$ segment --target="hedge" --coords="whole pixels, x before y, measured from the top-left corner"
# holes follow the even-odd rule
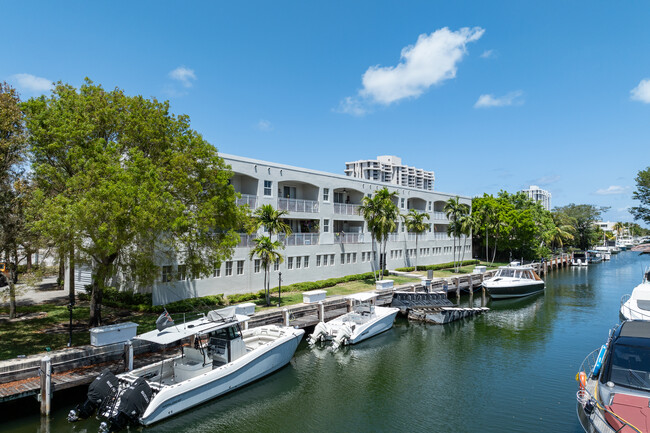
[[[452,261],[451,263],[446,263],[430,265],[422,266],[417,266],[417,271],[432,270],[439,270],[446,269],[455,267]],[[478,260],[466,260],[461,263],[461,266],[471,265],[475,265],[481,262]],[[405,267],[403,268],[397,268],[394,270],[401,272],[410,272],[416,269],[413,267]]]

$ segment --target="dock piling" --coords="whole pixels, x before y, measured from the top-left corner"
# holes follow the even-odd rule
[[[456,292],[457,300],[458,305],[460,302],[460,279],[459,277],[455,277]]]
[[[319,322],[324,322],[325,320],[325,314],[324,305],[322,301],[319,301],[318,304],[318,318]]]
[[[125,371],[132,371],[133,369],[133,361],[134,355],[132,342],[130,340],[126,342],[125,341],[124,347],[125,369]]]
[[[283,308],[282,312],[283,314],[284,327],[285,326],[289,326],[290,319],[289,318],[289,312],[287,308]]]
[[[40,374],[40,407],[41,415],[46,416],[50,416],[51,404],[51,377],[52,369],[51,358],[46,355],[41,359]]]

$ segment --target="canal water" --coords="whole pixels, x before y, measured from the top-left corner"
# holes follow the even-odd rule
[[[442,326],[413,323],[399,317],[392,330],[362,343],[333,353],[327,350],[310,350],[303,341],[290,365],[265,379],[149,428],[139,429],[147,433],[294,432],[582,432],[575,413],[576,372],[586,355],[605,342],[610,328],[617,324],[620,298],[640,282],[644,268],[650,265],[650,257],[622,251],[608,262],[593,265],[586,269],[569,268],[548,273],[546,293],[525,299],[489,302],[490,311],[484,315]],[[55,396],[53,416],[46,422],[25,407],[33,403],[5,407],[0,422],[1,432],[97,432],[98,422],[93,419],[70,426],[65,420],[67,411],[84,398],[82,391]],[[478,305],[481,299],[478,295],[473,301]]]

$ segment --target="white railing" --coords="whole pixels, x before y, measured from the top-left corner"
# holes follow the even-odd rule
[[[388,237],[388,241],[389,241],[393,242],[402,240],[404,239],[400,239],[400,234],[398,233],[390,233]]]
[[[283,198],[278,198],[278,208],[281,210],[286,210],[290,212],[306,212],[315,213],[319,212],[319,205],[318,201],[297,199]]]
[[[281,242],[283,242],[287,246],[319,245],[319,233],[294,233],[288,236],[284,235],[279,236]]]
[[[254,239],[258,238],[257,237],[257,234],[243,234],[239,233],[240,239],[240,243],[235,247],[239,248],[250,247],[254,246]]]
[[[334,239],[335,243],[346,244],[356,244],[365,242],[365,238],[364,233],[347,233],[341,232],[339,233],[335,233]]]
[[[447,220],[447,217],[445,213],[444,212],[440,212],[436,211],[432,213],[433,215],[433,219],[436,220]]]
[[[626,319],[631,320],[650,320],[650,311],[640,311],[640,309],[632,308],[628,305],[626,305],[630,298],[630,294],[627,294],[622,297],[620,302],[621,308],[620,312]]]
[[[435,233],[429,233],[427,237],[428,240],[452,240],[452,237],[443,232],[437,232]]]
[[[353,204],[335,203],[334,204],[334,213],[336,214],[349,215],[359,215],[359,213],[360,205]]]
[[[245,194],[241,194],[241,198],[237,198],[236,204],[240,206],[247,205],[248,205],[250,209],[255,209],[257,206],[257,196]]]

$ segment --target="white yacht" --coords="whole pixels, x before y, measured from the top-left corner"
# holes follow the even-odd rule
[[[521,297],[527,296],[544,291],[545,287],[545,283],[530,265],[521,265],[517,262],[514,262],[509,265],[500,267],[494,277],[483,282],[483,285],[492,299],[499,299]]]
[[[236,313],[236,306],[212,311],[199,319],[176,325],[167,314],[160,317],[157,323],[166,318],[158,329],[135,337],[137,339],[167,345],[189,339],[189,346],[183,346],[181,355],[114,376],[108,371],[103,373],[90,386],[86,403],[70,413],[68,420],[73,421],[80,417],[88,417],[97,408],[98,416],[106,419],[99,431],[111,432],[120,430],[131,424],[150,425],[259,379],[288,364],[304,334],[304,330],[272,325],[263,326],[250,329],[242,329],[242,324],[250,318]]]
[[[621,299],[620,315],[626,320],[643,320],[650,321],[650,267],[644,273],[643,282],[634,288],[631,294],[624,295]]]
[[[351,311],[328,322],[321,322],[317,324],[313,332],[308,339],[309,344],[313,345],[318,342],[332,341],[333,348],[335,349],[342,345],[355,344],[389,329],[393,326],[394,320],[400,308],[375,306],[376,294],[370,293],[359,293],[347,296],[347,300],[351,298],[353,306]]]

